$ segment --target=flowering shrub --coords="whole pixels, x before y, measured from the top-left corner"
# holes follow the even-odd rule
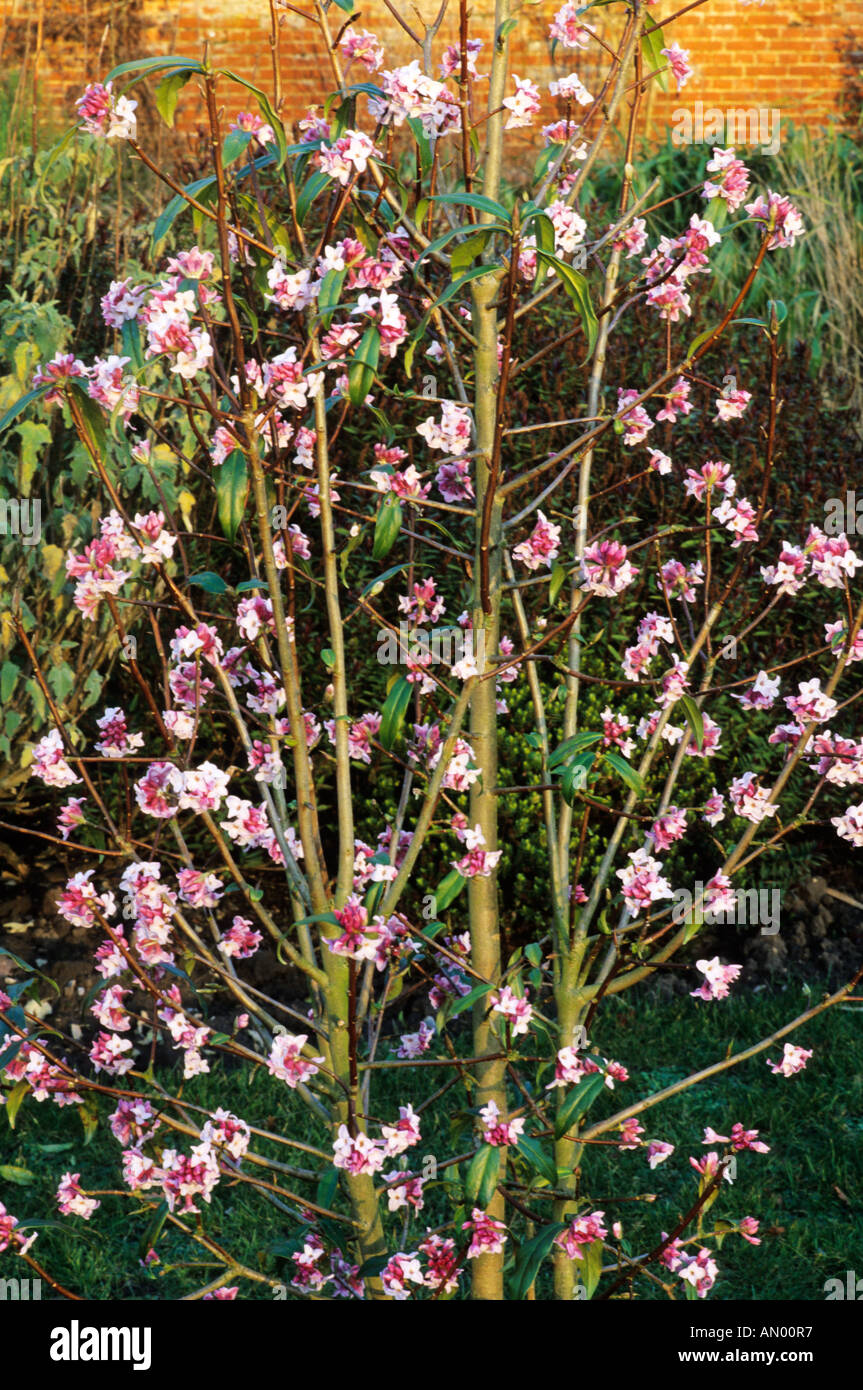
[[[805,233],[799,213],[783,193],[756,189],[735,149],[714,149],[699,189],[679,196],[679,234],[650,238],[656,186],[641,187],[630,157],[648,84],[689,75],[688,56],[634,0],[596,93],[573,74],[552,84],[553,111],[529,188],[507,192],[502,177],[506,131],[542,126],[545,99],[536,84],[508,72],[509,15],[501,0],[493,41],[469,36],[445,47],[429,28],[418,60],[390,70],[377,38],[316,8],[337,92],[287,141],[278,84],[224,130],[220,106],[240,78],[189,58],[125,63],[80,97],[81,138],[118,141],[159,175],[137,135],[132,85],[158,75],[157,105],[168,121],[187,82],[200,86],[212,131],[212,172],[174,195],[155,223],[153,275],[109,284],[101,304],[119,351],[90,364],[63,353],[40,366],[9,424],[35,399],[66,404],[106,494],[96,532],[64,560],[83,630],[108,615],[125,650],[136,697],[93,718],[88,753],[75,748],[23,622],[16,627],[55,725],[33,748],[32,775],[58,793],[58,837],[82,859],[56,904],[62,920],[91,934],[100,984],[87,1006],[90,1035],[47,1029],[28,1003],[31,974],[0,993],[1,1065],[10,1122],[25,1102],[86,1108],[91,1094],[110,1097],[124,1195],[151,1214],[145,1265],[155,1272],[175,1230],[200,1244],[219,1271],[198,1296],[233,1297],[245,1281],[274,1283],[212,1239],[207,1218],[225,1183],[243,1182],[290,1217],[293,1291],[328,1297],[521,1299],[538,1283],[559,1298],[602,1298],[657,1278],[669,1291],[704,1298],[720,1274],[715,1252],[730,1233],[757,1245],[758,1217],[731,1209],[714,1226],[707,1219],[733,1162],[770,1151],[743,1115],[724,1136],[707,1127],[685,1215],[645,1253],[631,1246],[624,1223],[591,1200],[591,1145],[614,1145],[622,1163],[674,1171],[674,1148],[654,1130],[653,1109],[668,1095],[778,1045],[794,1028],[849,994],[853,981],[750,1049],[608,1114],[599,1099],[628,1085],[627,1059],[602,1056],[589,1040],[602,1001],[647,979],[731,902],[745,868],[824,808],[842,839],[863,845],[862,746],[849,734],[843,676],[863,655],[863,604],[851,597],[860,560],[846,538],[806,526],[777,550],[761,543],[775,461],[776,390],[765,405],[761,490],[746,498],[729,463],[712,457],[685,471],[673,455],[696,404],[723,424],[757,408],[747,389],[703,377],[698,363],[728,335],[761,266]],[[509,693],[522,684],[532,701],[549,874],[528,945],[501,956],[498,816],[501,788],[497,754]],[[507,396],[522,369],[555,345],[542,339],[543,305],[565,295],[583,348],[585,393],[565,447],[519,456]],[[327,1147],[269,1129],[263,1118],[195,1105],[195,1082],[219,1054],[250,1073],[264,1069],[328,1125]],[[740,643],[805,588],[820,594],[820,626],[792,661],[725,680],[720,664],[729,637]],[[146,509],[104,460],[115,453],[147,471],[158,441],[175,449],[199,491],[196,530],[167,503]],[[722,720],[739,703],[762,724],[772,754],[697,800],[687,796],[687,774],[722,748]],[[725,235],[747,241],[751,269],[719,322],[695,333],[689,287]],[[658,528],[599,479],[602,443],[615,434],[631,456],[631,475],[674,491],[679,521]],[[640,383],[614,380],[614,327],[630,305],[647,303],[663,343]],[[596,226],[579,200],[588,173],[618,119],[626,136],[616,219]],[[681,852],[697,827],[707,827],[716,867],[682,925],[671,909]],[[424,1110],[452,1105],[455,1085],[468,1093],[459,1153],[423,1154]],[[692,1007],[721,1008],[741,968],[718,957],[696,961]],[[609,655],[600,720],[583,725],[584,646],[598,641]],[[57,1188],[61,1214],[97,1223],[101,1191],[87,1188],[84,1161]],[[566,3],[550,20],[549,37],[573,59],[595,40],[582,12]],[[265,942],[308,992],[301,1002],[250,968]],[[397,768],[402,788],[394,821],[377,821],[373,778],[382,765]],[[806,1066],[812,1052],[790,1043],[764,1059],[783,1086]],[[776,365],[780,322],[776,305],[765,320],[743,320]],[[34,1264],[25,1224],[2,1215],[3,1247]],[[799,777],[810,787],[802,815],[783,819],[782,792]],[[462,639],[446,658],[426,638],[446,614]],[[231,1031],[214,1031],[205,1001],[214,991],[231,1002]],[[382,1109],[374,1082],[387,1070],[401,1080],[398,1108]],[[621,597],[647,579],[649,601],[630,628]],[[356,419],[375,422],[374,460],[356,457]],[[297,1152],[301,1169],[256,1152],[261,1138]],[[361,627],[364,661],[348,668],[345,641]],[[601,828],[602,854],[586,855],[588,825]],[[416,891],[420,863],[439,885],[431,895]],[[638,700],[637,721],[617,708],[622,692]],[[217,543],[218,569],[192,568]],[[423,1099],[426,1069],[443,1083]]]

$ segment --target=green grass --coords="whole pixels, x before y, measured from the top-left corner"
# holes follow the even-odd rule
[[[815,1052],[806,1072],[787,1080],[771,1074],[762,1055],[642,1114],[646,1138],[661,1138],[678,1146],[670,1159],[651,1174],[641,1150],[622,1154],[609,1147],[591,1146],[583,1163],[583,1192],[606,1212],[607,1223],[620,1218],[632,1252],[647,1250],[692,1205],[697,1187],[688,1156],[703,1153],[702,1132],[707,1124],[723,1134],[738,1120],[772,1146],[770,1155],[741,1154],[735,1184],[726,1186],[705,1222],[754,1215],[761,1220],[763,1243],[755,1248],[732,1235],[719,1251],[720,1277],[711,1299],[823,1300],[825,1280],[863,1265],[863,1030],[859,1011],[852,1005],[820,1015],[795,1037]],[[687,998],[659,1003],[632,996],[609,1000],[591,1045],[628,1066],[630,1081],[603,1095],[590,1115],[596,1119],[662,1087],[763,1037],[813,1002],[798,986],[774,993],[761,992],[706,1005]],[[76,1217],[41,1232],[33,1255],[65,1286],[94,1300],[174,1299],[202,1285],[219,1271],[170,1268],[179,1261],[207,1258],[189,1240],[167,1226],[159,1242],[162,1275],[149,1277],[139,1265],[140,1246],[151,1219],[133,1199],[105,1196],[101,1209],[87,1226]],[[20,1219],[53,1217],[55,1185],[64,1170],[80,1171],[84,1188],[119,1187],[119,1147],[103,1120],[88,1146],[75,1113],[28,1100],[20,1110],[16,1132],[2,1134],[2,1163],[24,1166],[36,1176],[27,1186],[4,1185],[2,1200]],[[245,1186],[222,1183],[205,1213],[205,1230],[248,1266],[288,1281],[292,1265],[272,1249],[296,1234],[296,1223]],[[198,1104],[226,1107],[266,1128],[324,1145],[324,1135],[297,1098],[281,1084],[259,1072],[250,1090],[242,1075],[219,1070],[186,1084],[184,1097]],[[462,1130],[468,1101],[463,1090],[454,1088],[424,1116],[422,1150],[442,1160],[469,1147]],[[392,1118],[400,1098],[393,1073],[387,1073],[374,1101],[382,1119]],[[430,1186],[418,1231],[447,1219],[443,1195]],[[412,1249],[417,1235],[390,1217],[392,1249]],[[258,1140],[258,1151],[303,1164],[303,1156]],[[269,1288],[242,1284],[241,1298],[271,1298]],[[651,1205],[619,1200],[647,1192],[658,1194]],[[284,1184],[312,1196],[314,1185],[286,1178]],[[642,1297],[663,1297],[661,1291],[642,1282]],[[429,1095],[441,1079],[427,1072]]]

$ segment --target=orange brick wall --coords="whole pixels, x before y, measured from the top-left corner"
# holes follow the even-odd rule
[[[731,0],[712,0],[676,21],[668,33],[690,52],[695,74],[681,96],[657,94],[652,110],[654,133],[659,133],[674,109],[702,101],[706,107],[779,109],[783,117],[811,124],[854,115],[851,95],[861,60],[863,0],[767,0],[761,5]],[[47,121],[62,125],[74,115],[72,102],[87,80],[103,76],[112,63],[143,54],[173,53],[199,57],[206,40],[213,60],[228,65],[269,91],[272,85],[267,0],[47,0],[0,0],[0,68],[15,70],[32,65],[41,2],[44,18],[39,75]],[[592,91],[598,86],[602,56],[596,44],[588,54],[557,49],[553,66],[547,36],[548,22],[561,0],[549,0],[544,5],[526,6],[512,39],[513,71],[545,84],[554,75],[576,70]],[[313,26],[290,14],[283,31],[281,62],[286,118],[296,118],[331,86],[323,48]],[[411,60],[417,51],[380,0],[357,0],[361,27],[372,29],[386,46],[388,66]],[[493,10],[492,0],[473,0],[474,32],[488,34]],[[600,8],[587,17],[611,40],[619,19]],[[183,98],[180,128],[191,129],[195,122],[194,98]],[[450,0],[451,16],[440,37],[455,38],[456,0]],[[438,8],[438,0],[418,0],[417,7],[429,20]],[[658,16],[681,6],[665,0],[652,11]],[[415,28],[414,6],[397,0]],[[232,110],[253,104],[231,96]],[[333,5],[333,27],[346,17]]]

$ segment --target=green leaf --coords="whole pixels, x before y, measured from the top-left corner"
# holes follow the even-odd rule
[[[48,385],[35,388],[18,399],[0,419],[0,434],[11,425],[18,416],[34,401],[38,399],[48,391]]]
[[[155,103],[158,111],[167,126],[173,127],[179,94],[195,71],[189,68],[184,68],[168,74],[158,85],[155,92]]]
[[[697,703],[690,695],[684,694],[680,698],[689,724],[692,730],[695,743],[698,750],[702,751],[704,740],[704,722],[702,713]]]
[[[518,1139],[517,1146],[518,1150],[531,1168],[547,1181],[550,1186],[556,1186],[557,1180],[557,1171],[555,1163],[551,1155],[545,1151],[539,1140],[523,1135]]]
[[[176,67],[187,69],[190,73],[203,73],[202,63],[190,59],[176,56],[165,56],[153,58],[129,60],[112,69],[105,79],[106,85],[127,72],[138,71],[145,75],[158,71]]]
[[[694,354],[715,332],[715,328],[710,328],[697,335],[690,345],[686,355],[686,359],[687,363],[691,362]]]
[[[177,193],[168,203],[154,223],[151,241],[152,254],[156,255],[177,217],[190,205],[185,197]],[[215,183],[215,175],[210,175],[187,184],[183,193],[195,198],[204,190]]]
[[[25,1080],[21,1080],[6,1096],[6,1104],[4,1109],[10,1128],[14,1130],[18,1112],[22,1103],[30,1088],[29,1083]]]
[[[0,1053],[0,1071],[6,1068],[14,1059],[28,1040],[28,1038],[20,1037],[15,1037]]]
[[[643,59],[647,73],[653,73],[659,69],[665,68],[658,76],[658,81],[663,92],[669,92],[669,73],[666,60],[663,56],[661,51],[666,45],[661,28],[657,26],[644,31],[641,42]]]
[[[588,345],[587,358],[592,354],[598,334],[598,321],[590,297],[587,279],[559,257],[537,247],[537,260],[553,267],[560,279],[566,293],[579,313]]]
[[[268,593],[269,586],[266,580],[256,578],[243,581],[236,585],[236,591],[237,593],[260,589]]]
[[[20,674],[18,666],[7,659],[0,668],[0,704],[5,705],[11,697]]]
[[[372,595],[379,591],[388,580],[409,567],[410,562],[407,561],[391,567],[376,578],[370,581],[360,592],[359,596],[361,598]]]
[[[375,560],[382,560],[389,552],[397,539],[402,523],[402,509],[399,501],[394,493],[387,493],[382,500],[376,519],[372,555]]]
[[[454,1018],[470,1009],[495,987],[489,983],[482,983],[472,988],[465,996],[460,997],[448,1011],[448,1018]]]
[[[168,1217],[169,1209],[167,1201],[162,1201],[157,1208],[153,1218],[142,1237],[139,1246],[139,1255],[143,1259],[150,1250],[154,1248]]]
[[[316,171],[307,179],[297,196],[297,221],[302,226],[312,204],[321,192],[326,188],[330,181],[330,177],[322,171]]]
[[[130,358],[133,371],[139,371],[145,364],[142,349],[139,325],[135,319],[123,321],[121,332],[123,353]]]
[[[602,733],[596,732],[585,731],[567,739],[562,743],[549,755],[548,764],[550,770],[564,762],[574,754],[593,745],[603,737]]]
[[[534,223],[534,230],[538,249],[548,254],[554,254],[555,242],[555,233],[553,224],[550,218],[544,213],[532,214],[528,220]],[[542,258],[537,256],[536,270],[533,288],[535,293],[547,276],[547,264],[544,264]]]
[[[508,227],[512,226],[510,215],[502,204],[490,198],[480,194],[463,192],[453,192],[442,195],[433,195],[426,200],[432,203],[441,202],[453,205],[463,205],[472,207],[476,210],[500,219]]]
[[[477,1206],[484,1211],[490,1202],[496,1190],[500,1169],[500,1147],[485,1144],[478,1149],[470,1163],[465,1180],[465,1189],[467,1201],[471,1206]]]
[[[561,792],[568,806],[573,806],[578,792],[584,789],[587,781],[587,775],[590,771],[595,761],[595,754],[591,752],[585,752],[580,754],[564,767],[561,783]]]
[[[402,675],[393,685],[383,706],[381,723],[378,736],[381,744],[388,751],[392,749],[398,737],[413,695],[413,685]]]
[[[644,793],[644,783],[640,775],[622,755],[613,751],[608,751],[603,755],[605,760],[621,778],[630,789],[640,795]]]
[[[519,1252],[514,1275],[512,1290],[514,1301],[523,1301],[543,1262],[551,1252],[555,1238],[565,1230],[565,1223],[554,1223],[541,1231],[529,1240],[522,1243]]]
[[[566,568],[558,561],[556,561],[551,572],[551,578],[549,590],[549,601],[551,605],[555,604],[567,573]]]
[[[0,1177],[7,1181],[20,1185],[27,1185],[35,1180],[35,1176],[30,1170],[23,1167],[12,1165],[0,1165]]]
[[[288,153],[287,139],[283,124],[274,109],[268,97],[264,91],[229,69],[222,69],[222,74],[243,86],[256,96],[261,114],[264,119],[273,129],[278,150],[277,169],[281,170],[286,161]]]
[[[329,324],[330,320],[338,305],[342,289],[347,273],[347,268],[339,270],[333,269],[328,272],[322,281],[317,303],[321,320],[325,327]]]
[[[222,465],[214,471],[218,515],[223,532],[230,541],[234,540],[244,515],[249,491],[248,467],[246,458],[241,450],[233,450]]]
[[[435,911],[438,914],[442,912],[450,905],[463,889],[467,881],[456,869],[452,869],[440,883],[434,893]]]
[[[203,571],[190,576],[186,582],[201,588],[212,594],[221,594],[229,591],[229,586],[219,575],[211,571]]]
[[[466,240],[453,250],[450,257],[450,268],[453,275],[458,277],[468,269],[479,254],[483,252],[491,236],[495,230],[509,230],[494,223],[491,227],[487,226]]]
[[[587,1077],[569,1092],[559,1109],[555,1118],[554,1134],[556,1139],[562,1138],[588,1109],[605,1087],[605,1076],[599,1071]]]
[[[381,340],[379,329],[374,325],[369,325],[352,357],[348,371],[348,396],[353,405],[362,405],[373,383],[379,359]],[[376,554],[375,558],[381,557]]]
[[[582,1284],[585,1289],[589,1301],[592,1297],[601,1279],[603,1250],[603,1241],[596,1239],[586,1249],[585,1255],[580,1259],[573,1261],[573,1266],[578,1282]]]
[[[225,137],[222,148],[222,159],[223,167],[228,167],[247,152],[251,143],[252,135],[250,131],[232,130]]]

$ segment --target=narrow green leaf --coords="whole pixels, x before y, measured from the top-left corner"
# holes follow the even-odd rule
[[[381,744],[387,751],[392,750],[399,735],[413,694],[413,685],[404,677],[399,677],[393,685],[383,706],[381,723],[378,737]]]
[[[680,698],[698,750],[702,751],[704,740],[704,719],[700,708],[691,695],[683,694]]]
[[[629,762],[618,753],[613,751],[607,751],[603,756],[605,760],[621,778],[628,787],[639,795],[643,794],[644,790],[643,780],[637,771],[633,768]]]
[[[173,127],[179,94],[193,74],[193,69],[185,68],[169,73],[158,85],[155,92],[155,101],[157,109],[168,127]]]
[[[376,519],[372,555],[375,560],[382,560],[389,552],[397,539],[402,523],[402,509],[399,501],[395,494],[387,492],[382,501]]]
[[[466,1197],[469,1204],[478,1207],[484,1211],[490,1202],[496,1189],[500,1170],[500,1147],[485,1144],[479,1148],[472,1159],[467,1172],[465,1184]]]
[[[435,909],[436,915],[442,912],[450,905],[463,889],[467,881],[456,869],[452,869],[440,883],[434,893]]]
[[[204,571],[189,576],[186,582],[201,588],[212,594],[221,594],[229,591],[229,586],[219,575],[211,571]]]
[[[351,360],[348,371],[348,392],[351,403],[355,405],[362,405],[373,384],[379,358],[381,341],[379,328],[371,324],[366,330]]]
[[[34,401],[38,399],[48,391],[48,385],[35,388],[18,399],[0,419],[0,434],[11,425],[24,410]]]
[[[214,470],[218,515],[223,532],[230,541],[234,540],[244,515],[249,491],[248,467],[246,458],[241,450],[233,450],[228,456],[224,463]]]
[[[577,1121],[588,1109],[603,1090],[605,1083],[604,1075],[598,1071],[583,1080],[568,1093],[555,1118],[555,1138],[559,1139],[569,1131]]]
[[[564,1231],[565,1227],[564,1223],[554,1223],[541,1231],[535,1236],[521,1245],[513,1278],[512,1292],[514,1301],[523,1300],[534,1281],[543,1262],[551,1252],[556,1237]]]
[[[659,73],[658,80],[663,92],[669,92],[669,73],[667,61],[663,56],[661,51],[666,45],[661,28],[657,26],[650,29],[646,29],[642,37],[642,52],[646,73],[653,73],[660,69],[666,69]]]

